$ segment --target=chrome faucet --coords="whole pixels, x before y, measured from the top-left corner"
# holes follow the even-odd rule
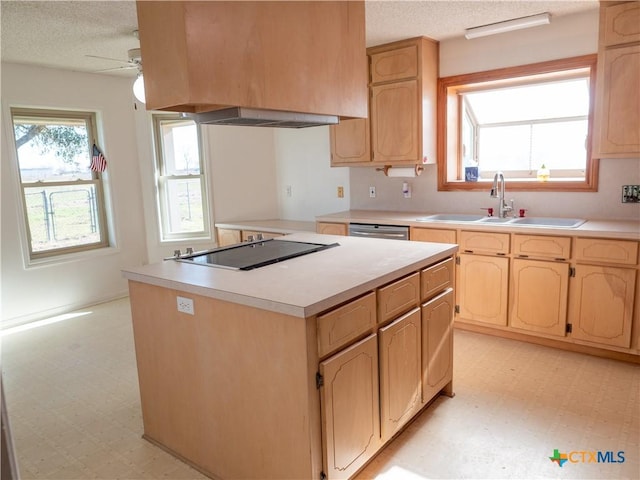
[[[513,211],[513,199],[511,206],[507,205],[505,201],[505,180],[504,175],[502,171],[497,171],[494,177],[493,184],[489,195],[493,198],[498,198],[498,216],[501,218],[505,218],[509,212]]]

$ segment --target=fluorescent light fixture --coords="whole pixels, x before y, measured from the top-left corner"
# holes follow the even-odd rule
[[[551,16],[548,12],[540,14],[524,17],[467,29],[465,35],[466,39],[471,39],[496,34],[543,25],[550,24]]]

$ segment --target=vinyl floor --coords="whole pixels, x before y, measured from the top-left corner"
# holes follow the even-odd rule
[[[358,479],[397,480],[419,480],[443,478],[509,479],[553,478],[568,479],[640,479],[640,366],[463,331],[455,331],[454,384],[455,398],[439,397],[359,474]],[[205,479],[203,475],[141,438],[143,432],[131,321],[128,299],[122,299],[2,332],[2,368],[6,402],[21,479]],[[562,466],[550,459],[555,451],[568,457]]]

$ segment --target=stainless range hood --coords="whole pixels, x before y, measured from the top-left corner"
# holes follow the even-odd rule
[[[339,120],[338,116],[260,109],[240,107],[232,107],[230,108],[199,113],[182,113],[183,117],[192,119],[199,124],[224,125],[269,127],[290,128],[302,128],[337,124]]]

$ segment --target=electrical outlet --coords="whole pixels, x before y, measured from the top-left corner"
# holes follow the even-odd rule
[[[339,198],[343,198],[344,196],[344,188],[342,186],[338,186],[337,189],[337,197]]]
[[[291,185],[287,185],[286,188],[286,196],[288,197],[292,197],[292,189]]]
[[[622,203],[636,203],[640,202],[640,185],[622,185]]]
[[[185,313],[190,315],[194,315],[194,303],[193,299],[185,298],[186,297],[177,296],[177,310],[180,312]]]
[[[371,198],[375,198],[376,196],[376,190],[375,186],[370,186],[369,189],[369,197]]]

